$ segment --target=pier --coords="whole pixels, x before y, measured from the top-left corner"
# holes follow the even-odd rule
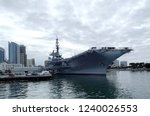
[[[48,80],[52,79],[52,75],[35,75],[27,76],[23,75],[19,76],[13,76],[1,75],[0,78],[0,82],[5,81],[3,82],[12,81],[20,80],[33,81],[41,81]]]

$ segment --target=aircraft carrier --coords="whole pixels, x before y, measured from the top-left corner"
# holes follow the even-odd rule
[[[127,47],[123,48],[119,48],[117,49],[114,47],[103,47],[99,49],[98,49],[95,47],[93,47],[90,49],[77,55],[73,56],[69,58],[64,58],[60,55],[59,50],[59,43],[57,38],[56,40],[56,50],[52,50],[54,51],[50,54],[49,59],[48,66],[49,70],[51,70],[53,74],[80,74],[101,74],[99,75],[103,74],[106,75],[106,70],[108,67],[108,66],[112,64],[112,62],[121,56],[126,53],[128,53],[133,50]]]

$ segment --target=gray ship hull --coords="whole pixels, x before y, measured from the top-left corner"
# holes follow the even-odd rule
[[[86,74],[102,75],[106,75],[106,70],[109,65],[113,63],[112,62],[122,55],[131,51],[131,49],[92,49],[87,51],[86,51],[82,53],[72,57],[68,59],[63,59],[65,60],[61,61],[66,63],[62,68],[58,67],[55,73],[58,74],[81,74],[79,75],[83,74],[85,75]]]

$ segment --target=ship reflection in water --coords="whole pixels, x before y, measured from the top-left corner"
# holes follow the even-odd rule
[[[60,79],[61,79],[62,83],[57,83],[58,90],[62,88],[62,90],[57,92],[60,93],[59,99],[60,98],[64,98],[64,96],[68,98],[100,98],[116,98],[115,93],[114,95],[115,89],[115,87],[111,84],[108,81],[105,75],[65,75],[67,76],[62,76],[59,78],[61,76],[58,76],[56,77]],[[65,91],[63,91],[64,88]],[[69,76],[69,78],[67,77]],[[67,91],[68,90],[70,91]]]
[[[56,99],[63,99],[70,98],[68,99],[77,98],[81,98],[100,99],[104,99],[129,98],[150,98],[150,90],[149,92],[150,84],[150,72],[140,72],[120,71],[112,71],[107,73],[107,76],[93,75],[68,75],[64,76],[60,75],[54,77],[56,78],[53,79],[48,81],[30,82],[24,81],[10,82],[6,83],[2,82],[0,84],[0,98],[5,99],[13,99],[17,98],[26,99]]]

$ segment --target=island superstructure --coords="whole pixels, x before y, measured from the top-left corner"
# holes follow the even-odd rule
[[[54,49],[53,51],[50,55],[49,57],[48,68],[55,74],[104,74],[104,75],[106,74],[106,70],[111,63],[112,65],[112,62],[121,56],[126,53],[128,53],[133,50],[129,48],[128,47],[120,48],[116,49],[115,47],[103,47],[99,49],[95,48],[97,47],[92,47],[92,48],[86,51],[76,55],[69,58],[64,58],[60,55],[59,50],[59,43],[57,38],[56,40],[56,52]]]

